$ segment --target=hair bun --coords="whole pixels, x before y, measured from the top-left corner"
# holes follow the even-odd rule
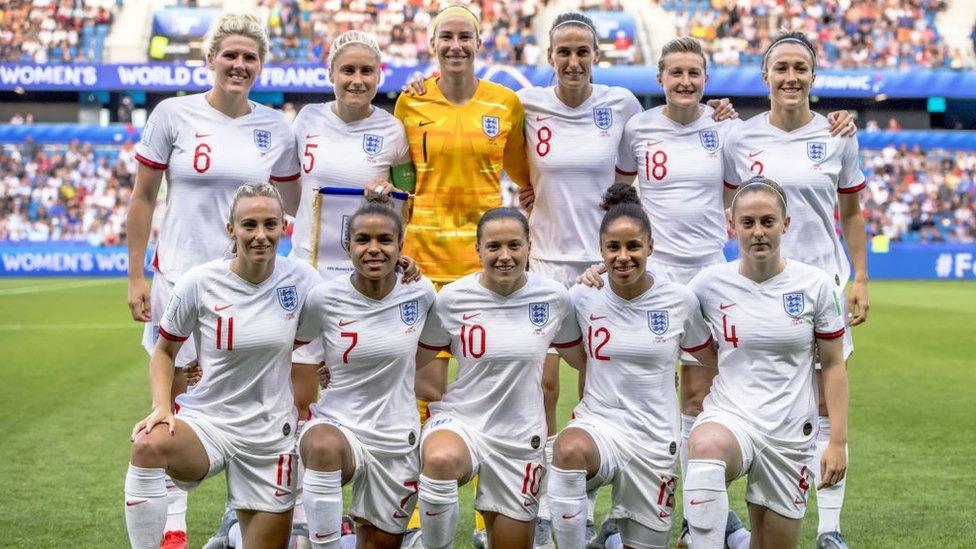
[[[640,204],[640,199],[637,190],[633,185],[626,183],[614,183],[604,192],[600,206],[601,210],[608,211],[614,206],[621,204]]]

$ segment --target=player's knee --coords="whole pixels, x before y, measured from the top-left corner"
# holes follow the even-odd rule
[[[302,437],[300,452],[302,459],[307,467],[319,470],[330,471],[341,468],[343,455],[347,444],[344,436],[336,429],[326,425],[317,425]]]
[[[465,457],[459,449],[454,447],[438,446],[437,447],[425,448],[423,454],[423,458],[422,471],[424,475],[437,479],[450,479],[462,476],[462,471],[465,461]]]
[[[140,432],[136,437],[132,444],[130,461],[134,465],[141,467],[165,467],[164,459],[165,455],[164,449],[157,439],[153,435]],[[161,428],[165,429],[167,425],[163,424]]]
[[[693,432],[689,440],[688,452],[690,458],[697,459],[709,459],[725,461],[732,452],[734,448],[733,441],[712,429],[707,425],[697,427]]]
[[[589,436],[579,429],[566,429],[557,438],[554,446],[553,459],[553,465],[562,469],[585,469],[587,464],[586,456],[594,451],[594,446]]]

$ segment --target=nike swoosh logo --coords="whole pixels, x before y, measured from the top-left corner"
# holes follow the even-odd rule
[[[351,321],[339,321],[338,324],[339,327],[344,327],[352,324],[356,322],[357,322],[357,320],[353,320]]]
[[[320,137],[320,135],[318,134],[307,134],[305,138],[308,139],[312,139]]]
[[[645,142],[645,147],[653,147],[663,142],[662,140],[649,140]]]
[[[747,154],[747,155],[749,158],[753,158],[764,152],[763,150],[759,150],[761,151],[752,152]]]
[[[398,511],[393,514],[393,519],[398,519],[407,518],[409,515]]]
[[[447,510],[442,511],[437,513],[430,513],[429,511],[425,511],[425,515],[431,517],[438,516],[443,514],[447,512]]]
[[[338,531],[334,531],[329,533],[324,534],[316,532],[313,536],[317,539],[324,539],[334,535],[338,533]]]
[[[422,122],[419,122],[418,126],[421,127],[425,126],[429,124],[431,124],[435,121],[426,121]]]
[[[711,498],[713,499],[701,500],[694,500],[694,499],[690,501],[690,505],[698,505],[706,503],[715,501],[717,499],[715,498]]]
[[[553,117],[551,115],[545,116],[541,115],[537,115],[536,117],[536,121],[542,121],[548,119]]]
[[[802,498],[798,496],[794,498],[794,503],[798,505],[800,505],[805,504],[805,500]]]
[[[145,503],[149,500],[143,500],[139,501],[126,501],[125,504],[128,507],[135,506],[144,503]]]
[[[205,133],[207,134],[197,132],[196,134],[195,132],[195,137],[199,139],[200,138],[202,138],[207,137],[212,135],[212,133]]]
[[[578,511],[578,512],[572,515],[563,514],[562,517],[563,520],[569,520],[576,517],[576,516],[580,515],[581,511]]]
[[[215,305],[214,307],[214,311],[216,312],[220,312],[233,306],[233,304],[229,304],[231,305],[225,305],[221,306]]]
[[[599,320],[604,319],[607,317],[605,316],[596,316],[591,313],[589,317],[590,322],[591,321],[595,321]]]
[[[290,495],[293,493],[289,491],[283,491],[279,489],[275,491],[275,495],[276,497],[280,497]]]
[[[661,519],[665,519],[669,517],[670,517],[670,513],[669,513],[662,511],[663,512],[659,512],[658,517]]]
[[[720,310],[725,310],[735,305],[734,303],[730,304],[720,304]]]
[[[463,320],[469,320],[478,316],[482,313],[479,312],[478,313],[468,314],[463,314],[462,317]]]

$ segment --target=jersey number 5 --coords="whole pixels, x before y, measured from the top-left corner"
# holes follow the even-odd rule
[[[304,152],[303,156],[309,160],[307,164],[303,162],[302,167],[306,174],[310,173],[314,167],[315,157],[313,151],[319,145],[312,143],[306,143]]]

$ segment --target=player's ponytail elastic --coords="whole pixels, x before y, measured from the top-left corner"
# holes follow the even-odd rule
[[[600,226],[600,234],[603,235],[610,223],[621,217],[628,217],[634,219],[650,238],[651,234],[651,228],[649,220],[640,203],[639,195],[633,185],[625,183],[614,183],[605,192],[599,207],[606,212]]]
[[[366,203],[354,212],[347,220],[344,235],[344,245],[347,250],[349,248],[353,225],[359,217],[367,215],[378,215],[388,218],[395,226],[398,243],[402,243],[404,239],[404,223],[399,213],[394,210],[394,202],[388,195],[374,195],[368,192],[366,198]]]

